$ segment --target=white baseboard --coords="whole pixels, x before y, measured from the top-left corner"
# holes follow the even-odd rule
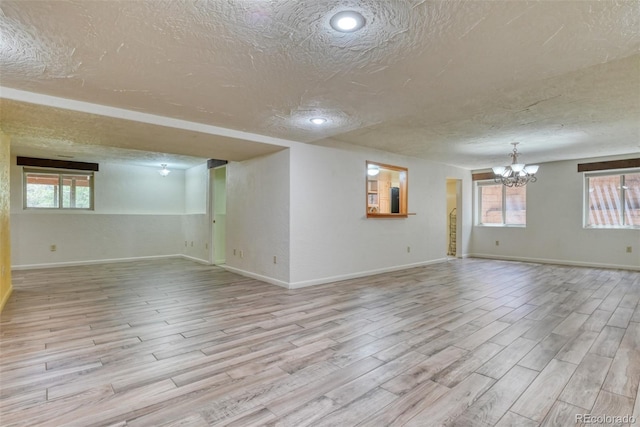
[[[289,289],[295,289],[352,279],[370,276],[378,274],[408,269],[447,261],[447,257],[438,259],[403,265],[388,267],[372,270],[364,271],[309,280],[296,282],[287,282],[277,279],[261,275],[240,269],[226,265],[218,265],[231,272],[279,286]]]
[[[13,265],[11,270],[18,270],[39,269],[52,268],[76,266],[105,264],[112,263],[127,262],[148,260],[152,260],[185,257],[180,254],[173,254],[171,255],[148,256],[138,257],[134,257],[107,259],[63,262],[35,264],[17,265]]]
[[[509,256],[504,256],[489,254],[481,254],[473,253],[468,255],[469,257],[476,258],[501,260],[527,262],[545,264],[561,265],[572,266],[585,267],[628,270],[640,271],[640,266],[626,265],[622,265],[602,263],[583,262],[577,261],[536,258]]]
[[[346,280],[364,277],[379,274],[413,268],[447,261],[447,257],[443,258],[415,263],[364,271],[334,276],[291,283],[289,285],[289,289],[296,289],[311,286],[329,283]]]
[[[225,264],[221,264],[217,266],[229,271],[246,277],[255,279],[289,289],[289,283],[281,280],[262,275],[247,271],[237,268],[229,266]]]
[[[211,265],[211,263],[207,260],[201,259],[183,254],[179,256],[187,260],[193,261],[197,263],[207,265]]]

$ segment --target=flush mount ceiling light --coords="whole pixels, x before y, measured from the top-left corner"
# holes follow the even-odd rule
[[[162,169],[158,171],[161,176],[165,177],[169,175],[171,171],[167,169],[167,164],[161,164]]]
[[[325,118],[320,117],[310,118],[310,122],[316,125],[321,125],[327,122],[327,119]]]
[[[378,166],[374,164],[369,164],[367,170],[367,174],[370,176],[377,176],[380,170],[379,166]]]
[[[538,179],[535,175],[539,169],[539,165],[526,165],[522,163],[518,163],[518,153],[517,148],[518,142],[511,143],[514,147],[510,157],[512,157],[512,164],[508,166],[503,166],[493,167],[492,169],[495,175],[494,181],[508,187],[521,187],[526,185],[530,182],[534,182]]]
[[[366,22],[364,17],[359,13],[355,11],[343,11],[337,13],[331,18],[330,23],[331,27],[335,30],[341,32],[354,32],[360,29],[364,26]]]

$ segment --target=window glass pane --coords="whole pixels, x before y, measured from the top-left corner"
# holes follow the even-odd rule
[[[636,173],[632,174],[624,174],[625,216],[625,225],[640,226],[640,173]]]
[[[90,191],[90,176],[78,174],[78,175],[65,174],[62,178],[63,184],[63,208],[74,208],[89,209],[91,206]]]
[[[526,187],[505,187],[506,195],[506,201],[505,224],[516,225],[526,225]]]
[[[497,184],[495,185],[485,185],[479,186],[480,206],[481,206],[480,219],[480,223],[485,224],[503,224],[502,213],[502,184]]]
[[[620,226],[620,199],[621,175],[612,175],[610,176],[600,176],[588,178],[589,198],[589,214],[588,225],[599,226]]]
[[[26,181],[26,207],[39,208],[58,208],[58,191],[59,179],[57,174],[35,173],[29,173],[25,175]]]

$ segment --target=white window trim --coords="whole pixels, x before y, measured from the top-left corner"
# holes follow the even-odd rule
[[[589,196],[589,178],[603,176],[623,176],[626,174],[631,174],[640,173],[640,168],[630,168],[626,169],[613,169],[604,171],[592,172],[583,172],[583,229],[596,230],[640,230],[640,226],[634,225],[589,225],[589,218],[590,209]],[[625,217],[625,208],[624,199],[625,189],[621,188],[618,195],[619,196],[620,210],[620,223],[623,224]],[[621,182],[621,186],[623,186],[625,182]]]
[[[476,183],[474,192],[475,200],[475,208],[476,212],[475,217],[474,226],[481,227],[517,228],[526,228],[526,224],[505,224],[506,212],[506,187],[502,184],[502,223],[500,224],[490,223],[486,224],[481,222],[481,218],[482,206],[480,194],[480,188],[484,186],[495,185],[501,185],[492,180],[479,180],[474,182]],[[526,198],[525,200],[525,207],[526,205]]]
[[[95,207],[95,202],[94,185],[95,175],[94,171],[66,169],[58,169],[31,167],[23,167],[22,176],[23,186],[23,210],[34,211],[45,211],[68,212],[94,211]],[[62,185],[58,185],[59,197],[60,202],[58,207],[27,207],[27,182],[26,175],[29,173],[45,173],[58,175],[59,180],[61,180],[63,175],[73,174],[78,175],[85,175],[90,176],[90,208],[62,207]]]

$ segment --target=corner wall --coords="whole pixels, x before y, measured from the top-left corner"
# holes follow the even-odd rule
[[[471,176],[469,171],[416,158],[340,144],[340,148],[306,145],[298,145],[291,148],[291,274],[290,287],[294,288],[417,266],[445,260],[447,247],[447,215],[446,178],[462,179],[463,199],[470,200]],[[415,214],[405,218],[366,219],[365,199],[366,160],[408,168],[408,211]],[[462,210],[461,254],[465,254],[468,246],[471,221],[470,203],[463,203]]]
[[[10,138],[0,131],[0,313],[10,296],[12,291],[11,266],[10,214]]]
[[[541,164],[537,182],[527,185],[527,223],[526,228],[473,226],[471,248],[472,256],[572,265],[634,269],[640,270],[640,229],[595,229],[583,228],[584,183],[584,173],[577,173],[577,163],[584,163],[620,159],[625,157],[617,156],[604,158],[575,160]],[[626,253],[626,246],[633,246],[633,253]],[[496,239],[500,242],[499,246],[495,246]]]
[[[290,150],[285,150],[272,154],[240,162],[231,162],[227,164],[226,199],[226,268],[232,271],[285,287],[289,285],[290,269]]]
[[[147,258],[175,256],[183,253],[185,198],[185,171],[175,170],[167,177],[159,176],[156,168],[100,162],[100,171],[96,173],[94,186],[95,196],[95,211],[22,210],[22,168],[16,166],[16,158],[11,156],[11,243],[13,268],[35,268]],[[56,250],[51,252],[51,245],[56,245]]]
[[[210,253],[211,249],[209,246],[210,237],[209,216],[207,206],[208,202],[209,178],[209,172],[206,162],[202,164],[188,169],[184,173],[184,205],[185,213],[182,217],[182,231],[184,243],[181,254],[192,260],[202,263],[208,264],[210,261]]]

